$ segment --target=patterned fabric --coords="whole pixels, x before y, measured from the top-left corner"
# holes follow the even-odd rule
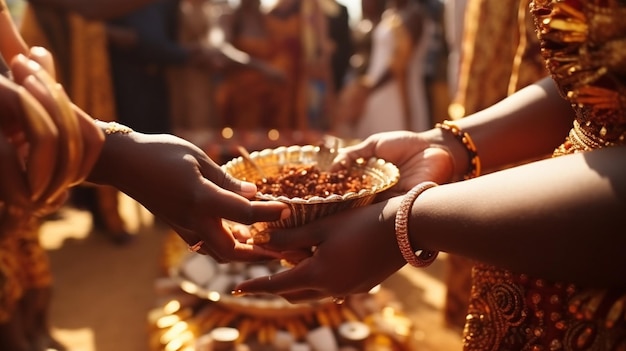
[[[39,232],[40,224],[38,219],[33,217],[19,222],[17,226],[12,227],[10,233],[0,232],[0,324],[10,319],[25,291],[29,289],[46,287],[52,285],[52,277],[47,253],[39,242]]]
[[[487,108],[518,90],[546,76],[547,72],[544,61],[539,53],[539,43],[535,34],[533,21],[528,11],[529,0],[467,0],[459,79],[459,84],[449,111],[452,119],[457,119]],[[475,80],[471,77],[481,77]]]
[[[626,291],[594,290],[563,283],[551,282],[510,272],[486,265],[477,265],[472,272],[474,281],[465,330],[465,350],[626,350]],[[576,112],[574,126],[563,144],[555,150],[554,156],[623,144],[626,131],[625,59],[626,55],[626,2],[614,0],[536,0],[530,5],[548,69],[557,83],[564,98],[568,99]]]

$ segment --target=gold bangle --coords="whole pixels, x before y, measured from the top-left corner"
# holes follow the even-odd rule
[[[465,132],[452,122],[446,120],[441,123],[437,123],[435,127],[451,132],[456,139],[461,143],[462,143],[468,154],[468,158],[469,162],[468,169],[463,177],[465,180],[477,177],[481,174],[481,162],[475,145],[473,140],[467,132]]]
[[[411,189],[404,197],[396,214],[395,221],[395,233],[397,242],[404,259],[413,266],[419,268],[429,266],[437,257],[439,252],[427,250],[413,250],[409,239],[408,230],[408,220],[410,216],[411,209],[418,196],[428,189],[437,186],[435,182],[427,181],[419,184]]]
[[[95,122],[99,122],[103,125],[104,129],[104,133],[108,135],[113,134],[119,133],[122,134],[128,134],[133,132],[134,130],[133,129],[129,127],[116,122],[104,122],[97,120],[95,120]]]

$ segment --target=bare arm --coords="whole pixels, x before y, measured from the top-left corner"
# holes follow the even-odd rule
[[[462,129],[470,134],[476,145],[485,171],[500,169],[508,165],[548,156],[552,153],[554,149],[564,141],[574,118],[573,111],[569,103],[559,95],[555,83],[551,78],[547,77],[486,109],[454,122]],[[467,154],[464,148],[447,132],[434,129],[426,132],[427,137],[435,143],[442,144],[448,147],[453,153],[457,169],[456,176],[464,174],[467,168]]]
[[[451,176],[448,154],[438,148],[427,148],[431,142],[448,146],[454,155],[457,177],[467,171],[467,155],[462,145],[446,131],[435,129],[424,133],[394,132],[374,134],[360,144],[345,149],[344,160],[373,156],[381,157],[398,165],[402,177],[394,189],[401,194],[422,181],[431,180],[443,185],[426,190],[417,199],[411,209],[408,227],[412,247],[454,253],[532,276],[593,287],[625,287],[626,257],[623,252],[626,242],[623,219],[626,208],[626,146],[618,146],[532,162],[494,172],[466,181],[444,184]],[[316,246],[315,254],[302,261],[291,270],[272,276],[271,280],[259,278],[238,285],[239,293],[261,292],[278,293],[292,302],[368,291],[406,264],[395,237],[395,218],[403,197],[397,196],[384,201],[324,218],[301,227],[272,232],[268,246],[287,253]],[[565,139],[573,118],[571,108],[559,95],[552,81],[546,80],[522,90],[503,102],[456,122],[464,129],[469,131],[487,168],[495,169],[548,154]]]
[[[471,180],[433,188],[423,193],[414,205],[409,227],[414,245],[455,253],[536,276],[599,286],[625,285],[623,278],[626,273],[626,257],[623,253],[626,241],[622,218],[626,212],[626,167],[623,162],[626,157],[626,146],[599,150],[540,161],[498,172]]]

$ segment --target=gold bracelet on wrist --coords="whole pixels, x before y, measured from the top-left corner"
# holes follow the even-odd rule
[[[477,177],[481,174],[481,162],[475,145],[469,134],[465,132],[452,122],[446,120],[441,123],[437,123],[434,127],[448,131],[463,145],[467,152],[469,162],[468,169],[463,178],[465,179],[469,179]]]
[[[99,122],[104,125],[104,133],[108,135],[113,134],[119,133],[120,134],[128,134],[133,132],[134,130],[133,129],[129,127],[116,122],[104,122],[97,120],[94,121]]]
[[[414,250],[411,245],[408,232],[408,220],[414,203],[418,196],[428,189],[437,186],[435,182],[427,181],[419,184],[410,190],[404,197],[396,214],[395,221],[395,232],[397,242],[404,259],[413,266],[418,268],[430,266],[438,256],[439,251],[421,250]]]

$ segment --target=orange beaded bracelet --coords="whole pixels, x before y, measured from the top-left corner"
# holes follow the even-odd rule
[[[472,139],[469,134],[461,129],[455,124],[451,122],[446,120],[441,123],[437,123],[435,127],[451,132],[456,139],[463,144],[468,154],[469,162],[468,170],[463,177],[465,179],[469,179],[474,178],[479,176],[481,172],[481,164],[480,159],[477,152],[477,149]]]
[[[396,214],[395,221],[395,232],[397,242],[404,259],[410,264],[415,267],[427,267],[437,258],[439,251],[419,250],[413,250],[409,239],[408,230],[408,220],[410,216],[411,209],[418,196],[427,189],[437,186],[437,184],[431,181],[427,181],[419,184],[410,190],[405,196]]]

